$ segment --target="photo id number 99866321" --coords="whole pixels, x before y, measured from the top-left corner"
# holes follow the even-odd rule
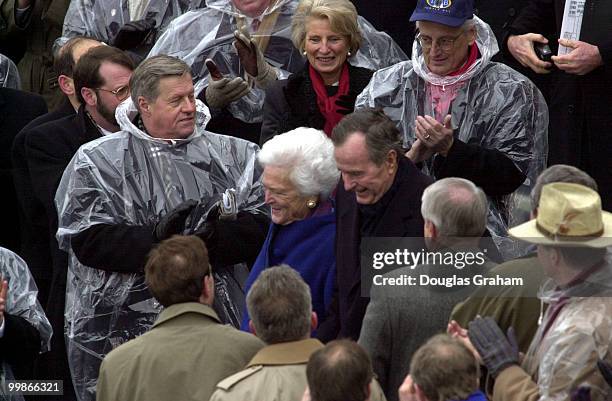
[[[13,395],[63,395],[63,380],[6,380],[0,390],[0,394]]]

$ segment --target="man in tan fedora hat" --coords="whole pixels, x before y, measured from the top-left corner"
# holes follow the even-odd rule
[[[537,245],[539,260],[548,279],[540,289],[540,298],[549,305],[526,355],[520,364],[518,351],[510,331],[507,339],[492,318],[478,318],[469,324],[469,331],[458,329],[454,331],[472,346],[496,380],[493,390],[493,401],[528,400],[569,400],[573,391],[582,385],[589,386],[592,400],[609,400],[612,394],[596,366],[598,357],[612,361],[612,259],[605,248],[612,245],[612,214],[601,210],[601,197],[591,189],[574,183],[551,183],[543,187],[536,218],[508,231],[511,236]]]

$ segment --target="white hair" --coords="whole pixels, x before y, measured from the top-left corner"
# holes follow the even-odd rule
[[[451,177],[438,180],[425,189],[422,196],[421,210],[422,218],[434,224],[443,237],[476,237],[482,235],[485,229],[488,206],[486,196],[483,191],[472,182],[463,178]]]
[[[317,196],[321,199],[326,199],[338,183],[340,173],[337,168],[333,153],[334,149],[332,142],[322,131],[311,128],[300,127],[274,137],[265,143],[258,155],[259,162],[264,168],[268,165],[287,169],[289,179],[299,193],[303,196]]]

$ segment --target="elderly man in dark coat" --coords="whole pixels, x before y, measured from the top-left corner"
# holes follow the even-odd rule
[[[337,188],[337,235],[336,239],[337,289],[326,321],[319,329],[317,336],[324,341],[339,337],[349,337],[357,341],[369,299],[361,294],[360,244],[363,237],[423,237],[423,220],[420,213],[421,197],[424,189],[431,183],[431,179],[417,169],[410,160],[402,156],[401,135],[395,125],[382,111],[366,109],[350,114],[335,127],[332,136],[335,148],[334,154],[342,179]]]

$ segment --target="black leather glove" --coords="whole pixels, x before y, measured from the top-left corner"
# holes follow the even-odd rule
[[[469,323],[468,336],[480,355],[489,372],[496,378],[506,367],[519,363],[519,354],[518,347],[512,327],[508,329],[508,337],[503,333],[495,321],[490,317],[483,318],[479,317]]]
[[[123,25],[112,39],[111,44],[116,47],[122,50],[132,50],[137,48],[143,44],[149,37],[151,35],[155,33],[155,28],[156,22],[153,20],[138,20],[129,22]]]
[[[597,360],[597,365],[605,380],[610,387],[612,387],[612,364],[609,363],[601,359]]]
[[[186,221],[198,202],[194,200],[187,200],[179,205],[171,211],[164,215],[155,226],[153,232],[154,239],[158,242],[169,238],[173,235],[180,234],[184,231]]]
[[[335,103],[337,107],[337,112],[341,114],[347,115],[353,112],[355,104],[356,98],[356,94],[352,94],[348,94],[339,96]]]
[[[571,401],[591,401],[591,388],[587,386],[582,385],[572,392],[571,397]]]

